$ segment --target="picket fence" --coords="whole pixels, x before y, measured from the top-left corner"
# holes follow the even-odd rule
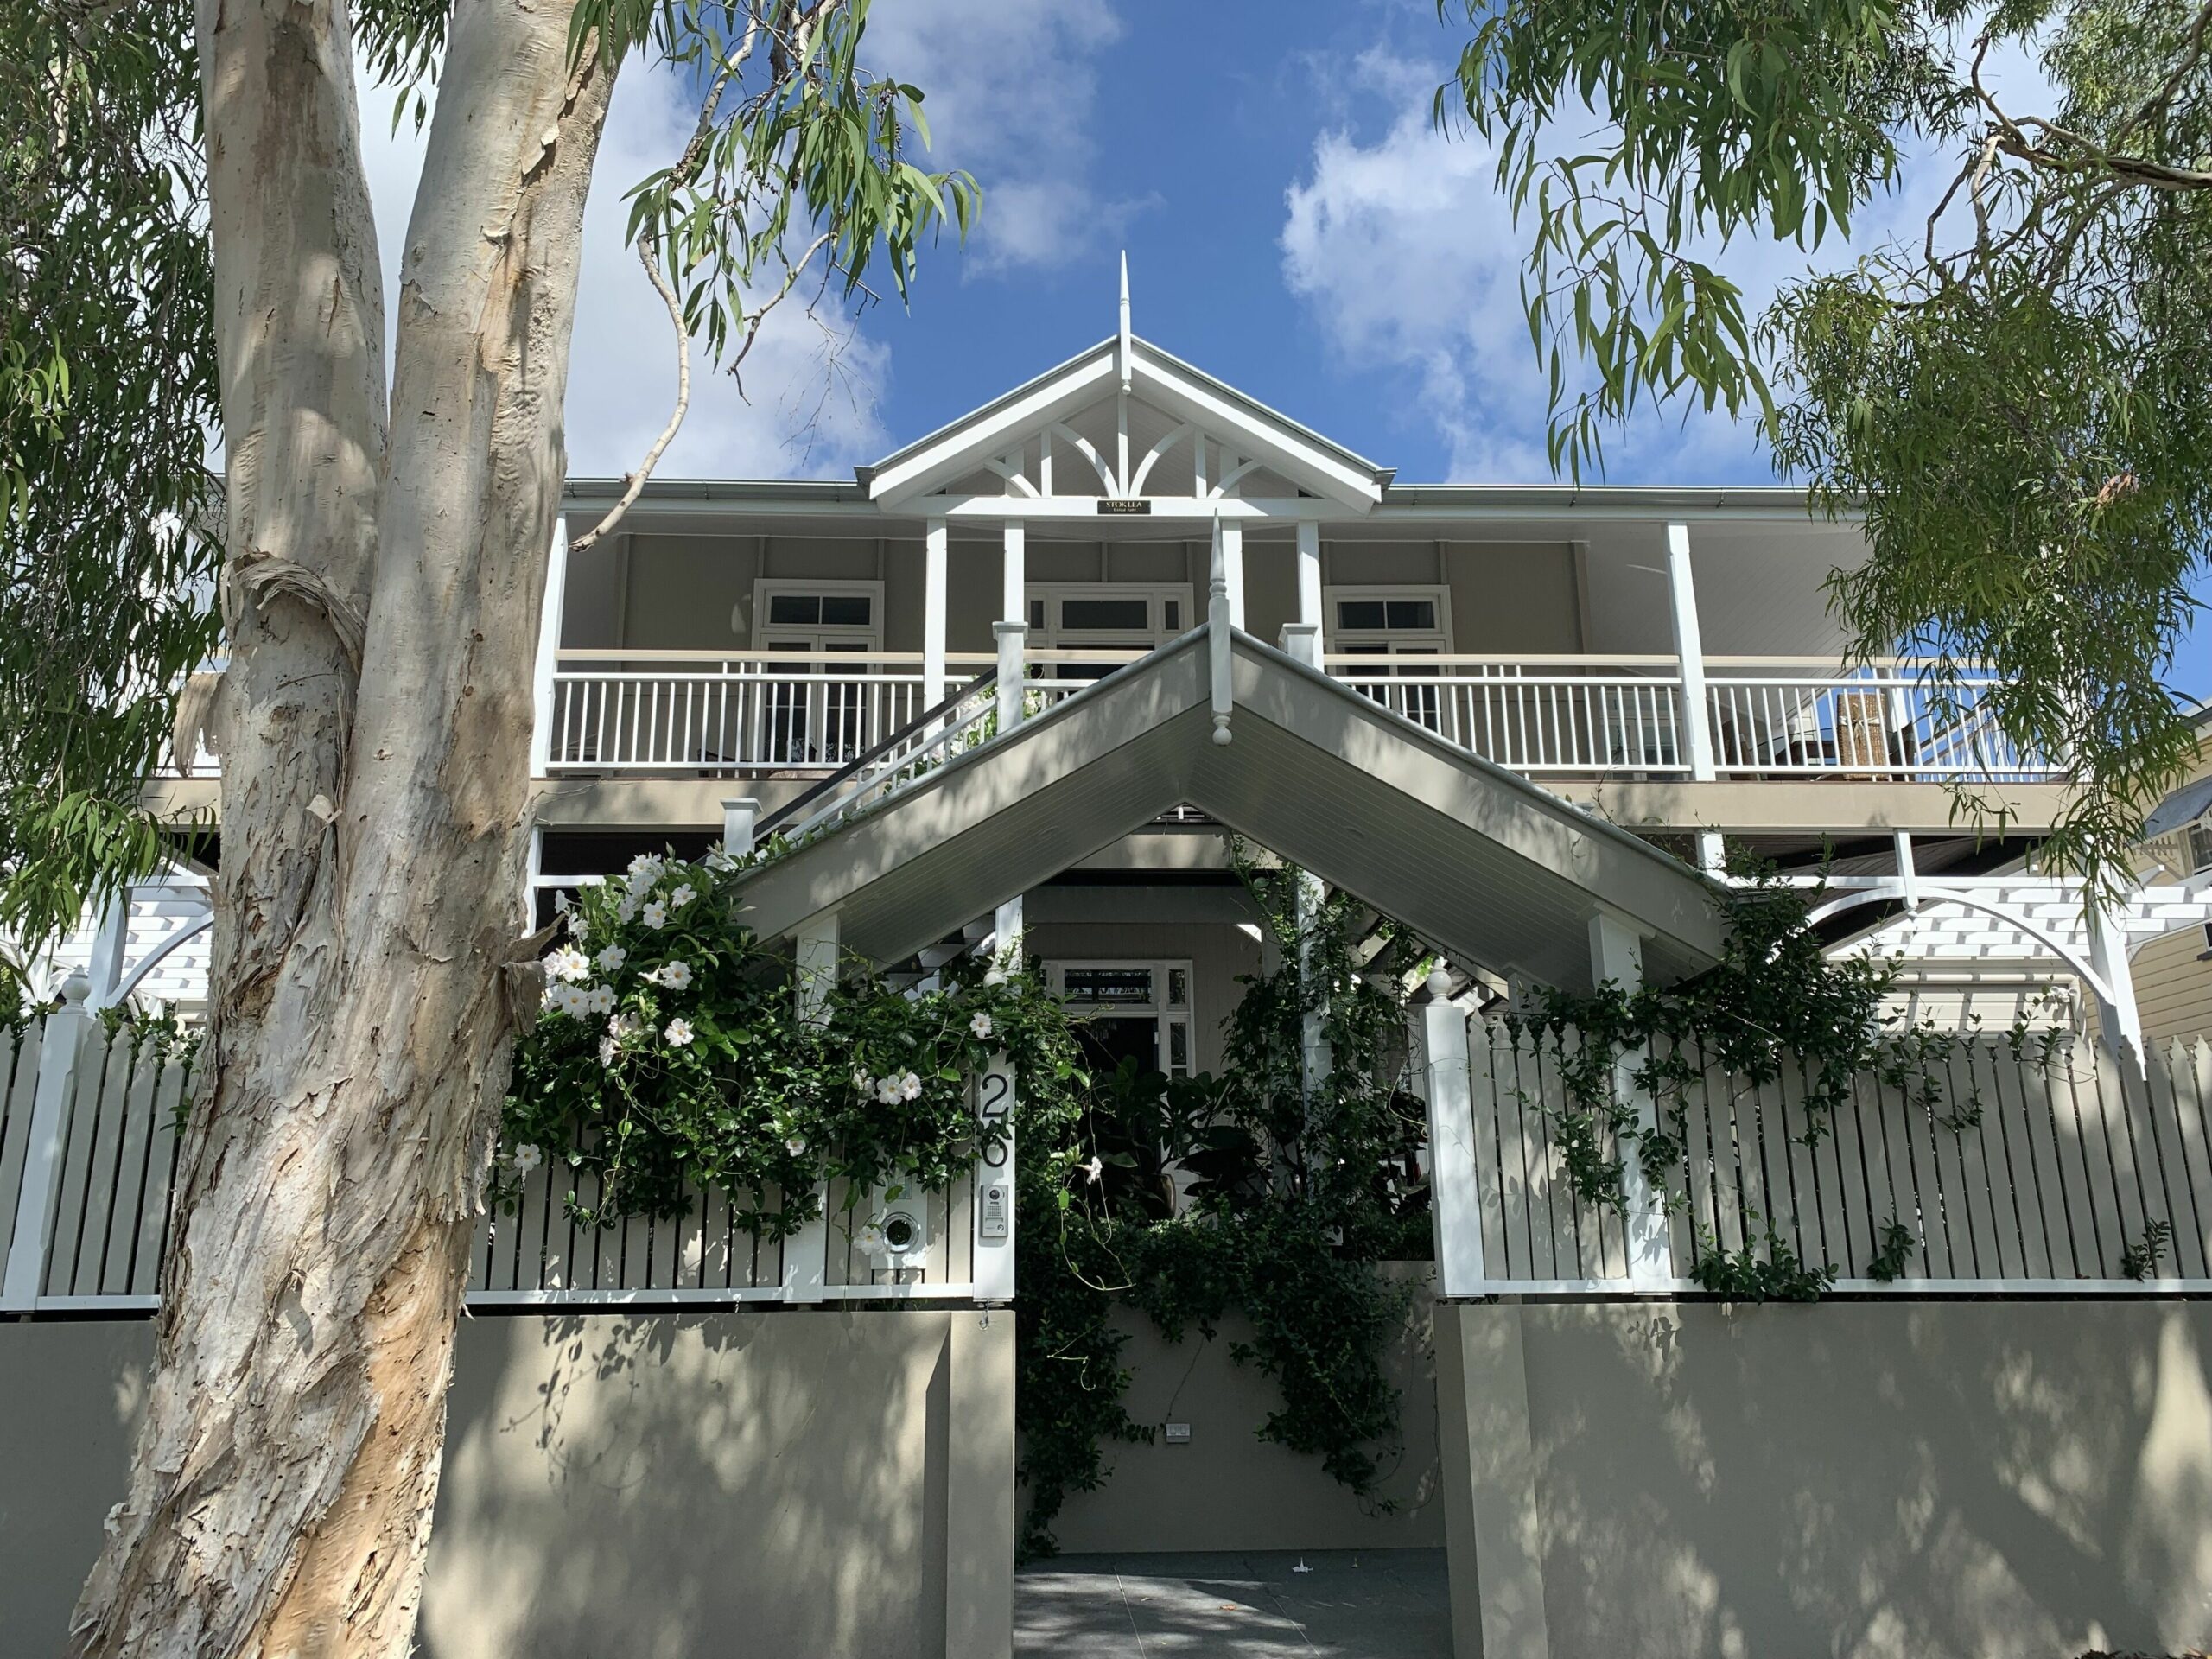
[[[1686,1156],[1662,1215],[1665,1263],[1637,1268],[1631,1221],[1578,1199],[1566,1177],[1554,1126],[1567,1104],[1556,1044],[1457,1015],[1428,1027],[1440,1237],[1448,1295],[1692,1294],[1699,1260],[1716,1249],[1770,1257],[1777,1239],[1803,1263],[1832,1270],[1836,1290],[1883,1294],[2212,1293],[2212,1045],[2170,1046],[2144,1070],[2083,1040],[2016,1049],[2005,1039],[1972,1038],[1948,1051],[1913,1090],[1863,1074],[1844,1109],[1814,1118],[1802,1076],[1755,1086],[1694,1057],[1702,1081],[1683,1095]],[[193,1084],[189,1052],[67,1007],[41,1021],[0,1032],[0,1312],[133,1314],[154,1309],[168,1236],[178,1122]],[[532,1173],[516,1210],[487,1217],[475,1251],[467,1300],[473,1306],[899,1300],[971,1298],[977,1274],[971,1180],[927,1200],[931,1249],[920,1266],[888,1268],[855,1251],[848,1226],[820,1223],[782,1243],[755,1241],[718,1193],[702,1194],[683,1217],[595,1228],[575,1220],[565,1200],[577,1177],[557,1163]],[[1910,1239],[1892,1280],[1870,1274],[1892,1226]],[[1458,1084],[1435,1089],[1440,1060]],[[595,1201],[587,1174],[576,1195]]]
[[[1468,1095],[1481,1243],[1477,1294],[1676,1292],[1692,1287],[1697,1261],[1719,1250],[1772,1260],[1777,1239],[1805,1266],[1830,1270],[1837,1289],[1873,1294],[2212,1291],[2212,1044],[2171,1045],[2142,1068],[2086,1039],[1973,1036],[1940,1047],[1910,1091],[1876,1074],[1861,1073],[1841,1109],[1808,1112],[1802,1073],[1757,1086],[1692,1054],[1700,1079],[1681,1096],[1684,1160],[1669,1179],[1663,1213],[1668,1272],[1639,1277],[1631,1270],[1630,1225],[1613,1206],[1580,1202],[1567,1178],[1555,1128],[1567,1103],[1559,1042],[1478,1020],[1469,1032]],[[1872,1276],[1893,1224],[1910,1236],[1892,1279]]]
[[[178,1127],[194,1082],[190,1048],[124,1026],[114,1031],[76,1005],[67,1005],[45,1019],[0,1032],[0,1313],[144,1313],[156,1309],[174,1194]],[[870,1213],[865,1203],[848,1210],[841,1186],[827,1195],[831,1215],[781,1242],[755,1240],[719,1193],[696,1194],[688,1214],[669,1221],[634,1218],[608,1228],[576,1222],[566,1201],[572,1189],[586,1205],[599,1199],[594,1177],[549,1160],[523,1182],[518,1205],[487,1217],[473,1254],[467,1301],[475,1308],[568,1304],[658,1304],[964,1300],[977,1294],[972,1175],[924,1199],[928,1248],[912,1266],[887,1267],[854,1247],[854,1225]]]

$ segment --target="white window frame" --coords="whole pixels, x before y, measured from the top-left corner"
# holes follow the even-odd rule
[[[1196,981],[1189,959],[1071,958],[1046,963],[1047,983],[1054,995],[1074,1014],[1095,1014],[1109,1018],[1152,1018],[1155,1020],[1160,1070],[1172,1079],[1187,1078],[1196,1073]],[[1070,1001],[1066,988],[1066,975],[1070,969],[1117,971],[1145,970],[1154,974],[1154,995],[1147,1003]],[[1185,992],[1184,1005],[1177,1008],[1170,1002],[1169,973],[1181,972]],[[1184,1030],[1184,1058],[1179,1067],[1174,1063],[1173,1030],[1179,1026]]]
[[[1027,643],[1042,650],[1078,649],[1085,645],[1111,646],[1125,643],[1141,630],[1131,628],[1105,629],[1064,629],[1056,625],[1057,605],[1065,599],[1085,600],[1142,598],[1147,601],[1147,628],[1152,649],[1166,644],[1188,632],[1195,623],[1194,593],[1191,584],[1105,582],[1031,582],[1025,587],[1026,609],[1042,601],[1045,606],[1043,626],[1033,627]],[[1171,599],[1180,601],[1182,621],[1172,630],[1164,622],[1165,602]]]
[[[882,649],[885,584],[879,581],[835,579],[757,578],[753,583],[752,623],[747,638],[750,650],[766,652],[765,636],[779,629],[769,622],[770,600],[779,595],[819,596],[859,594],[870,598],[869,625],[791,625],[787,632],[809,633],[821,638],[856,640],[878,652]]]
[[[1384,584],[1325,587],[1323,593],[1325,637],[1332,653],[1380,645],[1389,648],[1405,641],[1421,654],[1450,655],[1453,650],[1449,586],[1440,584]],[[1427,601],[1433,604],[1439,625],[1433,630],[1348,628],[1339,624],[1338,608],[1341,601]]]

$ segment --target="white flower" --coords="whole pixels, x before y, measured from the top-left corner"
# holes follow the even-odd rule
[[[1097,1185],[1103,1178],[1103,1160],[1095,1154],[1086,1164],[1080,1166],[1090,1185]]]
[[[878,1222],[872,1220],[860,1227],[855,1236],[855,1243],[863,1255],[872,1257],[880,1256],[887,1252],[888,1245],[884,1230]]]
[[[556,915],[566,915],[572,910],[572,904],[569,892],[564,889],[555,889],[552,908]]]
[[[626,951],[621,945],[610,944],[597,953],[594,961],[601,972],[611,975],[618,971],[626,960]]]
[[[582,951],[571,945],[564,945],[552,951],[545,960],[545,969],[550,978],[561,981],[577,982],[586,979],[590,973],[590,963]]]
[[[631,895],[639,898],[650,890],[665,871],[665,860],[661,855],[640,854],[632,859],[628,868],[627,888]]]
[[[877,1102],[885,1104],[895,1104],[899,1101],[900,1084],[899,1077],[894,1074],[887,1076],[876,1081],[874,1086]]]
[[[641,914],[645,925],[651,929],[658,930],[664,926],[667,917],[666,906],[658,901],[644,904]]]
[[[672,1046],[681,1047],[692,1043],[695,1033],[688,1021],[680,1017],[671,1020],[664,1029],[664,1039]]]
[[[971,1032],[977,1039],[988,1039],[993,1034],[994,1023],[988,1013],[979,1012],[972,1019],[970,1024]]]
[[[613,1035],[601,1037],[598,1047],[599,1058],[603,1067],[611,1068],[617,1065],[620,1053],[620,1044]]]
[[[738,862],[724,848],[717,847],[709,853],[702,861],[705,867],[718,873],[727,874],[739,868]]]
[[[574,939],[582,941],[587,937],[588,930],[587,918],[582,911],[579,910],[571,912],[568,918],[568,931]]]
[[[618,904],[616,913],[618,921],[626,925],[634,920],[639,913],[639,903],[634,897],[626,896]]]
[[[689,988],[693,977],[692,972],[686,962],[677,960],[665,963],[650,976],[654,982],[671,989],[680,990]]]
[[[533,1143],[523,1143],[513,1147],[510,1155],[511,1163],[517,1173],[526,1175],[539,1167],[544,1161],[543,1150]]]
[[[922,1090],[922,1082],[913,1071],[908,1071],[899,1080],[899,1092],[900,1096],[910,1101],[918,1098]]]
[[[687,884],[679,886],[670,894],[669,902],[671,908],[680,908],[690,903],[696,895],[694,889]]]
[[[593,1015],[604,1015],[613,1014],[616,1001],[615,993],[611,986],[602,985],[589,988],[585,995],[585,1013]]]
[[[865,1071],[856,1068],[850,1076],[855,1091],[863,1094],[869,1092],[874,1085]]]
[[[793,1135],[787,1138],[785,1143],[787,1153],[793,1157],[804,1156],[808,1148],[808,1143],[803,1136]]]

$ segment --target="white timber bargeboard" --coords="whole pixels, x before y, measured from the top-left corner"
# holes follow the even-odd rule
[[[745,876],[741,891],[754,927],[772,938],[835,906],[849,947],[875,961],[897,960],[1185,802],[1417,930],[1464,962],[1567,986],[1589,983],[1586,923],[1600,905],[1632,919],[1644,935],[1647,971],[1665,982],[1715,960],[1722,935],[1717,888],[1676,860],[1463,750],[1246,634],[1234,637],[1230,741],[1215,743],[1207,630],[1199,630],[935,771],[815,841]]]
[[[1195,429],[1184,442],[1205,441],[1227,448],[1319,499],[1306,502],[1309,512],[1325,500],[1339,513],[1362,515],[1381,501],[1389,473],[1140,338],[1128,340],[1130,378],[1125,388],[1118,371],[1122,345],[1118,338],[1105,340],[861,473],[868,496],[887,512],[918,508],[922,499],[979,471],[995,470],[1010,452],[1025,450],[1084,410],[1116,397],[1136,395],[1170,419]],[[1089,493],[1058,496],[1047,487],[1042,499],[1021,496],[1020,507],[1040,518],[1097,511]],[[950,498],[926,509],[1005,513],[1015,498],[1001,493],[991,507],[973,498]],[[1203,517],[1211,499],[1200,497],[1155,506],[1156,516]],[[1122,465],[1117,455],[1100,458],[1111,472]],[[1090,466],[1077,471],[1079,480],[1096,480]]]

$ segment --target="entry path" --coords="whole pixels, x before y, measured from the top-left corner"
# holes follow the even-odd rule
[[[1061,1556],[1024,1569],[1016,1579],[1014,1647],[1028,1659],[1450,1659],[1452,1649],[1445,1553],[1439,1549]]]

